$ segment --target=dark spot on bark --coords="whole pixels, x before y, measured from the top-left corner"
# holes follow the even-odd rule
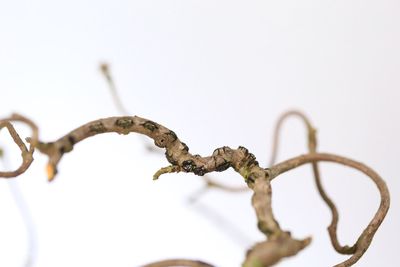
[[[121,128],[126,129],[127,129],[133,126],[134,124],[133,119],[129,118],[121,118],[116,120],[115,125]]]
[[[189,150],[188,146],[184,143],[182,141],[181,145],[182,144],[184,148],[182,149],[187,152],[189,151]]]
[[[242,146],[239,146],[238,149],[242,151],[245,155],[246,157],[248,154],[248,149]]]
[[[231,152],[232,150],[230,147],[226,146],[225,145],[222,149],[224,150],[222,151],[226,153],[227,152]]]
[[[165,141],[165,139],[161,137],[158,141],[158,143],[160,147],[164,147]]]
[[[196,167],[195,163],[191,160],[185,160],[187,161],[183,161],[182,164],[182,168],[187,172],[192,172]]]
[[[250,175],[250,176],[247,177],[246,182],[249,183],[254,183],[255,181],[254,177]]]
[[[225,162],[221,164],[216,167],[216,171],[220,172],[224,171],[230,167],[231,165],[231,163],[227,161],[225,161]]]
[[[65,153],[67,153],[73,150],[73,147],[75,143],[75,139],[71,136],[66,136],[68,137],[63,138],[61,146],[58,149],[58,150],[61,155]]]
[[[215,149],[212,154],[212,156],[218,156],[219,154],[219,149]]]
[[[151,131],[152,132],[157,129],[159,128],[157,124],[151,121],[147,121],[141,125],[143,126],[143,127]]]
[[[168,146],[168,144],[170,144],[177,140],[177,137],[174,132],[170,131],[171,132],[164,133],[156,137],[154,141],[156,146],[163,148]]]
[[[174,133],[176,132],[171,131],[167,134],[171,136],[171,141],[173,142],[178,139],[176,134]]]
[[[195,167],[193,170],[194,174],[201,176],[203,176],[206,172],[206,168],[205,170],[204,166],[199,166],[201,167]]]
[[[107,130],[106,129],[103,124],[102,122],[97,122],[91,125],[89,125],[89,129],[90,133],[94,133],[95,134],[99,133],[103,133]]]
[[[212,155],[214,156],[218,156],[232,151],[231,148],[230,148],[226,146],[220,148],[218,148],[214,150]]]
[[[257,161],[255,156],[251,153],[249,153],[247,157],[247,166],[250,167],[254,165],[258,166],[258,161]]]
[[[73,136],[69,135],[68,138],[68,140],[71,146],[73,146],[76,142],[75,138]]]
[[[162,135],[156,137],[154,141],[155,145],[162,148],[166,147],[166,143],[167,144],[169,140],[168,137],[170,137],[166,134],[162,134]]]

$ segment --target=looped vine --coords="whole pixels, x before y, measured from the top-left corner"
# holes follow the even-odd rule
[[[0,177],[7,178],[11,178],[16,177],[25,172],[29,167],[33,161],[33,157],[34,149],[38,142],[38,129],[35,123],[23,116],[18,114],[12,114],[9,118],[5,118],[0,120],[0,130],[5,127],[8,131],[14,142],[19,148],[21,152],[22,162],[20,166],[16,170],[12,171],[0,171]],[[11,122],[18,122],[16,121],[24,123],[30,127],[32,131],[32,137],[28,139],[30,143],[29,150],[25,144],[22,140]]]

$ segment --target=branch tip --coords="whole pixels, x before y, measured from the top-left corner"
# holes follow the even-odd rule
[[[57,172],[55,167],[51,164],[47,164],[46,169],[48,180],[50,182],[52,182],[54,179]]]
[[[164,167],[158,170],[153,176],[153,180],[158,180],[159,177],[164,174],[168,173],[172,173],[179,172],[180,170],[179,166],[171,165],[170,166]]]

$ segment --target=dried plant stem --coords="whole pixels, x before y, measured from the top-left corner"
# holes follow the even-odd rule
[[[112,96],[113,103],[117,110],[120,115],[127,115],[132,114],[124,105],[122,100],[119,94],[117,89],[111,72],[111,68],[109,64],[105,62],[104,62],[100,64],[100,70],[102,74],[106,80],[110,92]],[[152,145],[147,142],[143,142],[145,143],[145,147],[149,152],[156,153],[160,151],[156,149]]]
[[[311,163],[315,181],[318,191],[321,197],[330,209],[332,216],[331,223],[328,228],[328,231],[332,245],[337,252],[343,254],[353,254],[355,251],[355,247],[343,246],[340,245],[337,236],[337,227],[339,216],[337,209],[335,205],[328,195],[324,189],[321,181],[319,168],[317,162],[313,162]],[[300,118],[306,127],[308,138],[308,147],[309,153],[316,153],[317,145],[316,129],[312,125],[310,121],[304,113],[295,110],[291,110],[281,115],[276,125],[274,132],[273,146],[272,151],[271,158],[269,166],[271,166],[276,162],[276,158],[278,149],[279,139],[279,133],[282,125],[285,120],[290,117],[296,117]]]
[[[302,112],[295,110],[290,110],[280,115],[276,123],[273,134],[273,139],[270,159],[268,165],[271,166],[276,163],[276,160],[278,152],[280,136],[280,132],[283,124],[288,118],[293,117],[299,117],[307,128],[308,138],[308,143],[309,151],[315,152],[316,144],[316,134],[315,136],[316,131],[311,124],[309,120]],[[213,180],[205,176],[204,179],[206,183],[206,188],[215,188],[230,192],[244,192],[248,191],[248,187],[242,187],[244,186],[236,187],[228,186],[219,182]],[[318,180],[320,178],[315,178]],[[317,188],[322,188],[321,186]]]
[[[115,132],[121,134],[127,134],[131,132],[141,133],[153,139],[156,146],[161,147],[166,149],[166,155],[167,159],[172,165],[161,169],[153,176],[156,180],[160,174],[171,172],[190,172],[202,176],[207,173],[215,171],[223,171],[230,167],[242,175],[250,188],[254,189],[253,205],[255,205],[256,214],[259,222],[259,228],[266,236],[271,237],[267,242],[271,248],[276,252],[273,259],[268,259],[263,266],[268,266],[276,262],[283,257],[294,255],[305,246],[309,243],[309,239],[301,240],[296,240],[291,238],[289,233],[281,230],[273,215],[271,205],[271,190],[269,176],[268,172],[260,167],[253,154],[249,153],[247,149],[243,147],[236,149],[232,149],[228,147],[224,147],[216,149],[211,156],[205,157],[190,154],[187,145],[180,141],[174,132],[152,121],[135,116],[133,117],[111,117],[90,122],[76,129],[54,142],[48,143],[38,143],[37,148],[43,153],[49,155],[49,163],[48,168],[50,181],[54,178],[59,161],[65,153],[70,152],[75,144],[91,136],[102,133],[109,132]],[[288,246],[279,246],[283,243],[288,244]],[[248,255],[255,255],[253,252]]]
[[[113,100],[114,104],[119,112],[123,115],[127,115],[130,114],[126,108],[124,106],[118,94],[115,84],[114,80],[111,74],[109,65],[107,63],[103,63],[101,64],[100,65],[100,70],[105,78],[109,87]]]
[[[335,265],[337,267],[345,267],[353,265],[365,252],[368,248],[376,232],[386,215],[390,205],[390,195],[385,182],[376,172],[367,166],[359,162],[343,157],[335,155],[322,153],[313,153],[309,154],[303,155],[287,160],[270,168],[271,180],[283,173],[307,163],[313,163],[321,161],[333,162],[359,170],[370,178],[376,185],[379,191],[381,199],[379,207],[373,218],[352,247],[353,252],[348,254],[353,254],[350,258],[342,263]]]
[[[271,199],[271,181],[280,174],[308,163],[313,163],[315,176],[319,180],[319,174],[315,164],[320,161],[329,161],[354,168],[362,172],[371,178],[377,186],[381,195],[381,204],[374,217],[362,233],[353,248],[345,252],[353,254],[348,260],[335,266],[345,267],[353,265],[365,252],[369,246],[375,233],[388,211],[390,199],[388,190],[385,183],[378,174],[364,164],[337,155],[316,153],[315,131],[310,125],[309,129],[309,154],[299,156],[275,165],[266,169],[260,167],[254,155],[242,146],[235,149],[226,146],[217,149],[209,156],[192,155],[187,145],[179,140],[176,134],[167,128],[150,120],[134,116],[127,116],[123,117],[112,117],[93,121],[81,126],[54,142],[47,143],[37,142],[34,147],[49,157],[48,170],[49,180],[53,180],[57,172],[57,167],[63,155],[71,151],[77,143],[87,138],[101,133],[114,132],[120,134],[127,134],[133,132],[145,135],[153,139],[156,146],[164,148],[166,157],[171,165],[160,169],[154,174],[154,179],[158,179],[160,175],[175,172],[189,172],[201,176],[214,171],[224,171],[231,167],[243,177],[248,187],[253,190],[252,204],[255,210],[259,230],[266,236],[266,240],[259,243],[249,250],[243,263],[243,267],[272,266],[283,258],[296,254],[310,243],[310,238],[299,240],[292,238],[290,233],[281,229],[273,214]],[[320,193],[325,191],[319,186]],[[31,141],[31,146],[35,143]]]
[[[19,148],[21,152],[22,162],[20,166],[16,170],[12,171],[0,171],[0,177],[5,178],[11,178],[16,177],[23,173],[28,169],[31,164],[33,160],[33,156],[34,148],[38,141],[38,129],[36,125],[32,121],[21,115],[13,114],[10,118],[0,119],[0,130],[5,127],[6,127],[14,142]],[[30,145],[29,149],[28,149],[11,123],[11,121],[17,121],[22,122],[26,124],[31,128],[32,132],[32,137],[30,140]]]

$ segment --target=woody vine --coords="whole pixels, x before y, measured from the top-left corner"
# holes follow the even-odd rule
[[[286,172],[306,164],[311,164],[316,185],[319,193],[331,212],[332,216],[328,231],[332,245],[338,253],[350,255],[348,259],[334,266],[339,267],[346,267],[354,265],[363,255],[367,250],[371,243],[375,234],[385,217],[390,206],[390,197],[388,189],[383,179],[372,168],[354,160],[333,154],[317,152],[317,144],[316,131],[306,116],[299,111],[289,111],[279,118],[274,134],[273,155],[269,166],[263,167],[258,163],[255,156],[244,147],[232,148],[226,146],[215,149],[211,155],[203,156],[189,152],[189,147],[179,139],[175,132],[154,121],[136,116],[123,116],[98,119],[87,123],[75,129],[53,142],[44,142],[39,139],[38,129],[35,123],[22,115],[14,114],[7,118],[0,120],[0,130],[6,128],[21,152],[22,163],[15,171],[0,171],[0,178],[14,178],[27,171],[33,160],[33,156],[36,150],[48,157],[47,173],[50,181],[54,179],[59,170],[58,166],[60,161],[66,153],[71,153],[75,145],[82,141],[95,135],[113,132],[124,135],[132,133],[136,133],[150,137],[154,142],[155,146],[165,149],[165,156],[169,164],[155,172],[153,179],[158,180],[161,175],[178,172],[191,173],[201,176],[214,172],[221,172],[231,168],[241,176],[247,188],[253,190],[252,203],[257,219],[257,227],[265,235],[265,239],[256,244],[248,250],[242,267],[261,267],[272,266],[284,258],[295,255],[311,243],[311,238],[297,239],[288,231],[281,228],[273,212],[271,200],[272,189],[271,181]],[[318,162],[331,162],[349,167],[360,171],[372,180],[376,185],[380,195],[380,205],[374,216],[353,245],[340,245],[337,236],[338,212],[336,206],[324,190],[322,185],[318,166]],[[298,116],[304,123],[308,133],[308,153],[275,164],[279,130],[284,120],[290,116]],[[144,267],[182,266],[204,267],[213,265],[195,260],[173,259],[148,264]],[[27,138],[28,146],[23,141],[13,126],[13,122],[22,122],[30,127],[32,131],[31,137]],[[239,191],[243,188],[230,188],[208,178],[203,178],[209,187],[217,187],[231,191]]]

